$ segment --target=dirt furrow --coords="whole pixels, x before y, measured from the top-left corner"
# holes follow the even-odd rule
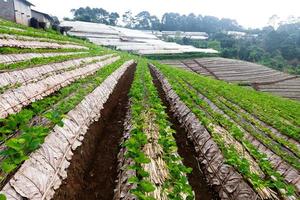
[[[131,67],[124,77],[121,78],[116,88],[101,112],[101,116],[100,121],[94,123],[90,127],[82,146],[75,151],[71,164],[68,170],[68,177],[64,182],[61,188],[56,193],[54,199],[57,200],[63,200],[94,199],[109,200],[113,199],[114,189],[116,184],[115,181],[117,177],[117,156],[120,149],[119,145],[122,135],[124,127],[123,125],[127,109],[128,109],[128,92],[133,79],[134,67]]]

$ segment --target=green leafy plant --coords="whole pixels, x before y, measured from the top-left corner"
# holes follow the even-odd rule
[[[233,166],[245,177],[251,182],[254,188],[261,188],[266,187],[274,188],[280,191],[285,191],[287,196],[296,194],[293,186],[286,183],[283,178],[272,166],[268,159],[267,155],[260,151],[250,142],[244,137],[244,133],[236,124],[224,117],[224,115],[217,112],[212,109],[209,104],[199,97],[198,92],[200,91],[206,95],[209,99],[238,124],[243,127],[262,141],[286,160],[290,162],[294,166],[298,168],[297,159],[291,159],[279,148],[275,149],[274,143],[245,125],[245,122],[238,118],[238,115],[219,102],[218,99],[223,90],[230,89],[231,85],[227,86],[225,82],[218,81],[206,78],[196,74],[182,70],[168,67],[164,65],[156,64],[164,75],[165,75],[172,86],[183,102],[190,108],[211,134],[221,150],[225,158],[227,163]],[[229,149],[225,144],[221,135],[217,134],[211,126],[211,124],[215,124],[220,125],[226,129],[236,140],[240,142],[249,153],[256,161],[263,172],[267,175],[266,181],[250,170],[249,161],[239,154],[234,145],[231,145]],[[238,98],[242,103],[244,98],[249,98],[251,94],[244,97],[241,94]],[[240,93],[249,92],[247,89],[238,88]],[[294,107],[297,106],[294,102],[286,100]],[[233,94],[227,94],[225,98],[232,98]],[[284,111],[282,105],[280,112],[287,113],[290,111]],[[294,113],[296,117],[299,114],[294,112],[288,114],[290,115]],[[259,94],[255,92],[255,96],[259,96]],[[275,96],[274,101],[279,100]],[[279,101],[283,101],[281,98]],[[277,105],[280,102],[276,102]]]
[[[126,149],[125,157],[130,158],[135,162],[128,168],[131,170],[135,170],[136,175],[129,178],[128,182],[136,184],[137,187],[131,190],[131,193],[138,197],[140,199],[147,200],[151,200],[155,199],[148,194],[153,192],[156,186],[153,183],[149,182],[149,173],[143,169],[143,164],[149,164],[150,160],[143,151],[143,147],[148,143],[153,141],[148,140],[145,132],[144,131],[148,125],[146,120],[153,119],[159,130],[159,137],[158,142],[163,150],[163,159],[166,164],[169,175],[163,186],[162,186],[170,199],[184,199],[182,195],[187,195],[187,199],[193,199],[194,195],[190,185],[189,186],[186,174],[191,172],[191,169],[186,167],[181,163],[181,159],[177,153],[177,146],[173,135],[175,132],[170,127],[170,123],[168,122],[168,118],[153,82],[147,65],[146,60],[140,59],[139,62],[132,87],[129,94],[131,103],[131,117],[132,129],[130,133],[130,138],[125,141],[123,145]]]
[[[27,156],[41,145],[51,129],[56,125],[63,126],[63,122],[62,121],[66,113],[70,111],[84,99],[86,95],[93,91],[100,84],[127,59],[126,55],[125,57],[109,65],[100,68],[95,74],[76,81],[68,86],[64,87],[54,94],[31,104],[25,109],[16,114],[11,115],[5,119],[1,119],[0,122],[3,126],[0,127],[0,130],[2,142],[5,142],[5,149],[0,154],[5,158],[1,163],[1,170],[6,173],[9,173],[16,169],[20,164],[28,158]],[[32,124],[32,120],[37,119],[46,119],[49,121],[40,125],[36,124]],[[18,137],[8,138],[7,137],[18,132]]]

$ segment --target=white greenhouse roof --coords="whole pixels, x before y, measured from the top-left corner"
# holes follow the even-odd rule
[[[87,38],[92,42],[99,45],[108,46],[115,46],[116,49],[129,51],[134,52],[140,54],[151,54],[180,53],[193,52],[214,53],[218,53],[218,51],[211,49],[204,49],[196,48],[192,46],[182,45],[174,43],[162,41],[149,31],[148,32],[112,26],[101,24],[85,22],[73,21],[65,21],[61,23],[61,27],[72,27],[68,33],[70,35]],[[192,35],[191,32],[187,34]]]

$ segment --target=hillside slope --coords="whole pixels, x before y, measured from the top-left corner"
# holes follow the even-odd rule
[[[138,199],[145,200],[162,199],[218,199],[249,200],[272,199],[298,199],[300,194],[300,103],[218,80],[195,73],[161,64],[151,60],[122,52],[110,50],[79,39],[60,35],[54,32],[33,29],[2,20],[0,20],[0,157],[1,192],[0,199],[30,199],[34,200],[47,199]]]
[[[192,59],[170,60],[166,60],[161,62],[167,64],[168,64],[193,71],[203,75],[212,77],[217,79],[226,81],[243,85],[248,85],[259,91],[268,92],[281,96],[297,100],[300,100],[300,77],[296,75],[292,75],[281,72],[264,66],[253,63],[237,60],[215,57],[213,58],[200,58]]]

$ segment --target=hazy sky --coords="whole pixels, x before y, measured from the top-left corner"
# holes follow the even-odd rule
[[[71,8],[76,8],[88,6],[93,7],[103,8],[111,12],[114,11],[119,13],[123,13],[128,10],[130,10],[134,13],[145,10],[160,17],[166,12],[177,12],[183,14],[187,14],[192,12],[196,14],[207,15],[211,15],[220,18],[224,17],[229,18],[236,19],[242,26],[255,28],[265,26],[272,15],[276,14],[282,18],[286,18],[291,15],[300,16],[300,0],[41,0],[28,0],[36,5],[35,9],[57,16],[60,18],[72,16],[70,12]]]

